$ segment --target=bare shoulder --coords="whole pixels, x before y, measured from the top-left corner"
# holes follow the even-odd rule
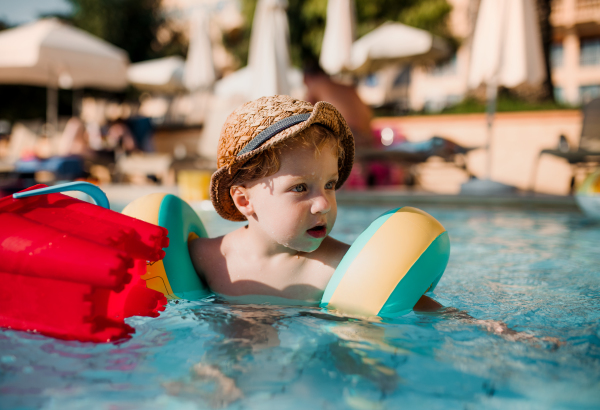
[[[221,247],[224,236],[214,238],[198,238],[190,242],[188,246],[189,251],[192,262],[196,271],[200,277],[206,280],[206,276],[209,275],[224,264],[224,257],[221,251]]]
[[[320,260],[326,264],[335,268],[337,267],[344,256],[347,252],[350,247],[350,245],[337,240],[329,236],[327,236],[323,241],[321,245],[314,253],[314,258]]]
[[[221,237],[211,238],[197,238],[189,243],[189,247],[190,253],[192,257],[196,256],[200,258],[206,257],[215,252],[215,250],[220,249],[220,247],[224,237],[222,235]]]

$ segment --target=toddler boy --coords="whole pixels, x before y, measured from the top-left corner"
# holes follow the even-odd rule
[[[259,295],[318,303],[325,287],[349,246],[328,236],[335,222],[337,211],[335,192],[346,180],[351,170],[354,156],[354,141],[351,131],[340,113],[330,103],[320,102],[315,105],[286,96],[270,96],[247,103],[233,112],[224,124],[219,141],[217,170],[211,179],[211,199],[216,210],[223,218],[234,221],[248,221],[247,225],[221,237],[197,239],[190,244],[190,252],[196,270],[214,292],[228,296]]]
[[[223,218],[233,221],[248,221],[247,225],[219,238],[199,238],[190,243],[190,254],[196,270],[213,292],[226,296],[260,295],[263,302],[269,297],[271,302],[318,304],[328,282],[349,246],[328,236],[334,225],[337,213],[335,192],[349,176],[354,157],[354,139],[346,121],[333,105],[321,101],[315,105],[286,96],[270,96],[247,103],[233,112],[226,121],[221,132],[218,150],[218,170],[213,174],[211,182],[211,200],[216,210]],[[437,309],[440,305],[432,301]]]

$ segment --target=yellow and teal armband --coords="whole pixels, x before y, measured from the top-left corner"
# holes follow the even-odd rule
[[[325,308],[339,310],[347,313],[387,317],[401,315],[409,312],[423,294],[435,288],[445,269],[449,259],[450,245],[448,234],[445,229],[435,218],[423,211],[409,206],[388,211],[379,217],[357,238],[340,263],[325,290],[320,306]]]
[[[186,299],[191,300],[198,299],[208,296],[210,292],[197,275],[192,263],[188,249],[188,242],[199,237],[207,237],[206,231],[200,219],[196,213],[186,202],[171,194],[156,193],[147,195],[132,202],[123,210],[124,214],[168,229],[169,247],[165,250],[166,254],[162,260],[147,265],[147,273],[142,277],[146,282],[147,287],[162,292],[168,299]]]

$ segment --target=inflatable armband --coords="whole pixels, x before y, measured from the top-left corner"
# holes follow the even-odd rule
[[[396,316],[408,313],[423,294],[434,289],[443,274],[449,258],[450,246],[448,234],[444,228],[435,218],[420,210],[410,207],[403,207],[386,212],[375,220],[355,241],[340,263],[325,290],[320,306],[360,315]]]
[[[581,210],[591,219],[600,220],[600,169],[587,176],[575,194],[575,198]]]
[[[208,288],[202,283],[193,266],[188,249],[188,241],[198,237],[207,237],[206,231],[198,215],[186,202],[171,194],[156,193],[147,195],[132,202],[123,210],[123,214],[166,228],[169,233],[170,244],[163,260],[148,264],[146,274],[142,277],[149,288],[159,291],[170,299],[185,299],[194,300],[210,295]]]

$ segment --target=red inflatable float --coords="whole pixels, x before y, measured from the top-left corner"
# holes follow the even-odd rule
[[[163,259],[168,242],[166,229],[121,214],[59,193],[51,193],[23,198],[7,197],[0,199],[0,327],[37,332],[59,338],[85,341],[104,342],[130,336],[135,330],[124,322],[125,318],[135,315],[157,317],[167,301],[161,293],[147,288],[140,276],[146,273],[146,263]],[[37,185],[21,192],[36,190],[47,186]]]

